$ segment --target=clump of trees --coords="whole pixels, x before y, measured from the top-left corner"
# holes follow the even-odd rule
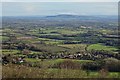
[[[105,66],[108,70],[109,71],[116,72],[120,72],[120,61],[118,59],[112,58],[107,58],[109,59],[105,59]]]
[[[98,70],[99,70],[104,66],[105,62],[101,60],[102,61],[97,61],[85,63],[82,65],[82,69],[87,70],[95,70],[93,71]]]
[[[97,61],[91,62],[86,63],[82,65],[82,69],[87,70],[95,70],[96,71],[97,70],[98,71],[102,69],[105,69],[111,72],[120,72],[120,67],[119,69],[120,65],[120,61],[118,59],[112,58],[108,58],[106,59]]]

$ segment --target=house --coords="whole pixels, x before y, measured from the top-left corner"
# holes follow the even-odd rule
[[[23,58],[20,57],[16,57],[12,59],[12,63],[16,64],[25,62]]]

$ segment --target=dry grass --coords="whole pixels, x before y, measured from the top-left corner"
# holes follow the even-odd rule
[[[2,77],[5,78],[79,78],[85,76],[86,76],[85,71],[79,70],[74,70],[60,69],[42,69],[38,68],[28,67],[21,65],[16,65],[11,64],[3,66],[3,72]]]
[[[99,72],[89,72],[89,75],[88,72],[78,69],[77,70],[75,69],[70,69],[71,67],[68,69],[64,68],[64,67],[63,65],[63,69],[57,69],[51,68],[47,69],[43,68],[31,67],[27,67],[22,65],[8,64],[9,65],[4,65],[3,68],[3,72],[2,77],[5,78],[113,78],[111,77],[117,78],[119,77],[119,73],[112,73],[112,74],[107,72],[107,76],[106,73],[104,70],[102,70]],[[101,74],[106,74],[101,76],[103,77],[100,77]]]

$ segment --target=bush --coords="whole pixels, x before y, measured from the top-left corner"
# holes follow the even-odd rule
[[[120,61],[114,58],[107,58],[109,59],[105,59],[105,67],[109,70],[107,71],[116,72],[120,72]]]
[[[65,60],[64,62],[60,62],[60,63],[54,65],[53,68],[68,69],[80,69],[81,67],[81,65],[79,63],[71,61],[72,60]]]
[[[82,69],[87,70],[99,70],[104,66],[104,62],[102,61],[96,61],[94,62],[89,62],[82,65]]]

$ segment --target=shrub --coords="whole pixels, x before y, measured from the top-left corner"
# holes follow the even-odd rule
[[[120,61],[114,58],[107,58],[109,59],[105,59],[105,66],[108,70],[109,71],[116,72],[120,72]]]
[[[108,70],[103,68],[103,70],[102,68],[99,72],[100,76],[100,78],[104,78],[107,77],[109,72],[108,71]]]
[[[82,65],[82,69],[89,70],[99,70],[104,66],[104,62],[102,61],[96,61],[94,62],[89,62]]]
[[[67,69],[80,69],[81,67],[81,65],[79,63],[71,61],[72,60],[66,60],[63,62],[59,62],[61,63],[56,64],[53,66],[54,68]]]

